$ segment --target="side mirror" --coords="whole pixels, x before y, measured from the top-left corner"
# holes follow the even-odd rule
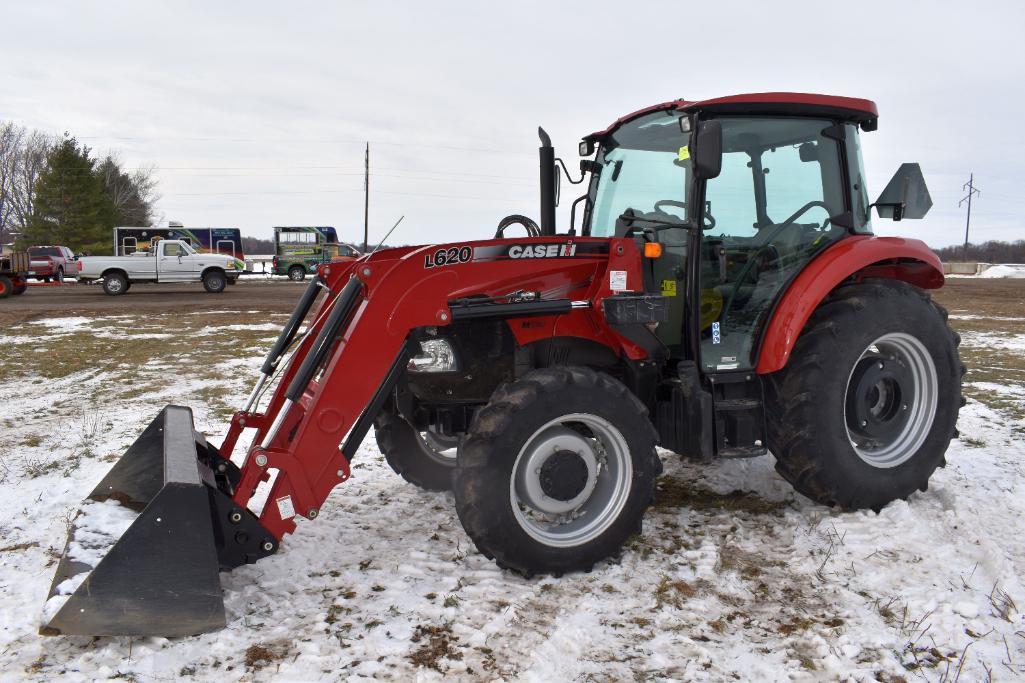
[[[887,218],[897,221],[904,219],[922,219],[932,206],[932,201],[919,164],[915,163],[905,163],[900,166],[873,205],[881,218]]]
[[[704,180],[716,178],[721,172],[723,147],[721,122],[715,119],[700,122],[696,131],[692,136],[690,146],[690,152],[693,172],[696,178]]]

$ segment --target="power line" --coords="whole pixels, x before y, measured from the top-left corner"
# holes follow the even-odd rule
[[[970,178],[968,182],[963,185],[963,190],[967,189],[968,193],[959,203],[959,207],[967,201],[967,210],[966,225],[964,247],[964,260],[968,260],[969,229],[970,225],[971,208],[973,195],[977,195],[981,196],[981,191],[973,185],[973,173],[970,173]]]

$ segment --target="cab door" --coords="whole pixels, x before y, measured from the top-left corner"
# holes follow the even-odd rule
[[[182,243],[174,241],[161,241],[158,246],[158,272],[157,276],[158,282],[180,282],[194,279],[196,268],[195,258]]]
[[[718,176],[706,182],[699,274],[701,368],[708,373],[751,370],[757,362],[758,343],[774,303],[790,281],[821,250],[845,236],[851,228],[850,198],[846,196],[841,151],[843,127],[828,119],[722,116],[723,145],[722,168]]]

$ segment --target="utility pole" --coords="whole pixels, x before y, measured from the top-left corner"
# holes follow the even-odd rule
[[[365,253],[368,248],[368,219],[369,197],[369,142],[366,143],[365,162],[365,194],[364,217],[364,233],[363,252]]]
[[[970,180],[963,186],[963,190],[968,190],[968,194],[959,202],[959,207],[967,201],[967,211],[966,226],[964,246],[964,261],[968,260],[969,229],[970,225],[971,205],[973,195],[981,195],[981,191],[976,188],[973,183],[973,174],[970,174]]]

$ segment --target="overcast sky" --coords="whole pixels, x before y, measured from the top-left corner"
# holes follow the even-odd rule
[[[193,226],[233,226],[252,236],[269,237],[273,225],[335,225],[344,240],[362,240],[363,140],[371,143],[370,241],[403,214],[407,217],[389,242],[413,243],[489,237],[499,219],[510,213],[538,214],[536,127],[544,125],[560,153],[575,166],[578,138],[637,108],[674,98],[703,99],[728,94],[776,90],[830,93],[874,99],[880,110],[880,130],[864,136],[870,191],[877,195],[901,161],[921,161],[935,204],[925,221],[876,221],[877,233],[921,237],[936,247],[964,240],[963,185],[972,171],[983,194],[973,206],[972,241],[1025,239],[1021,216],[1025,209],[1025,47],[1025,2],[708,2],[451,3],[149,2],[58,3],[23,0],[5,3],[0,51],[0,117],[54,133],[68,131],[101,153],[117,149],[128,167],[155,163],[162,193],[157,215]],[[567,222],[571,186],[565,185],[559,225]]]

